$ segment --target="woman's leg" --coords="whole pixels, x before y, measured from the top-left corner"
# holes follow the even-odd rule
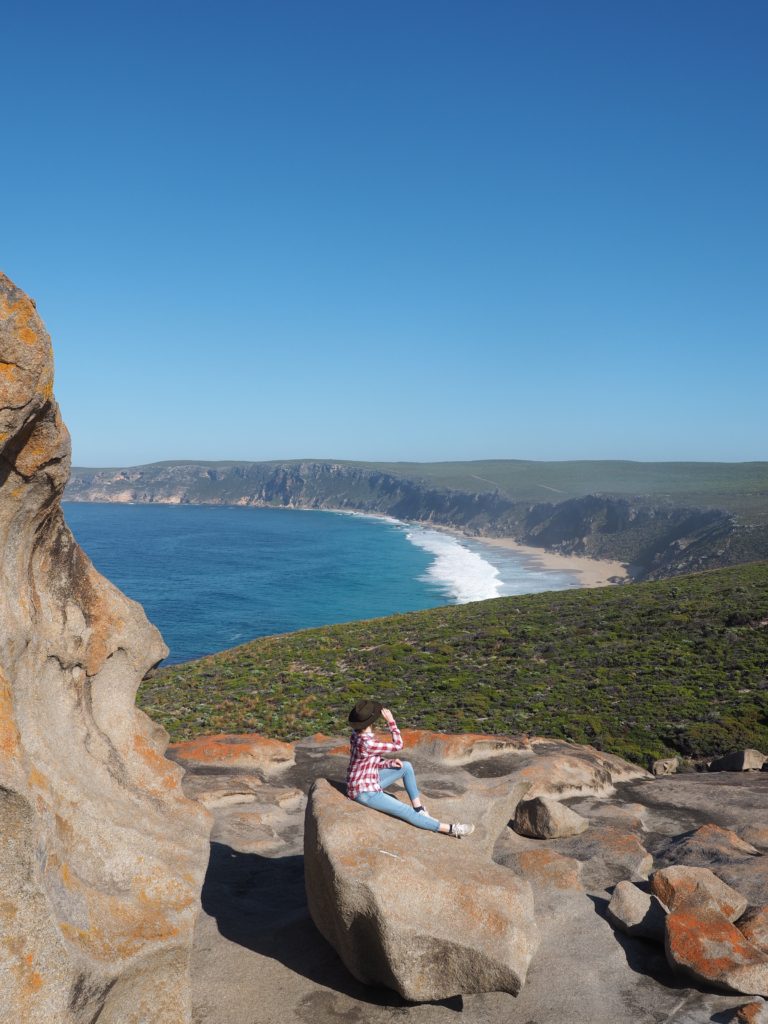
[[[355,801],[384,813],[401,819],[417,827],[432,831],[440,831],[441,823],[423,813],[418,812],[390,795],[382,792],[362,792],[355,797]]]
[[[379,779],[382,789],[386,789],[397,781],[402,778],[405,787],[409,797],[412,802],[419,802],[419,792],[412,765],[409,761],[403,761],[401,769],[382,768],[379,773]]]

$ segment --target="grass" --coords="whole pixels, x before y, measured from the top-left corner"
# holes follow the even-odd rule
[[[654,582],[591,590],[553,592],[473,603],[265,638],[194,662],[166,667],[142,684],[138,704],[178,740],[205,733],[254,731],[288,741],[319,732],[344,733],[348,708],[362,696],[376,695],[395,710],[401,725],[455,732],[531,732],[588,743],[638,762],[675,753],[700,759],[749,745],[768,752],[768,561]]]

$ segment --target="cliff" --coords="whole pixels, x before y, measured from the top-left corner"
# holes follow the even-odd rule
[[[40,1024],[72,1024],[99,1020],[101,1024],[182,1023],[189,1020],[188,958],[208,851],[209,815],[181,792],[180,770],[163,757],[168,735],[134,706],[135,693],[144,674],[168,653],[161,637],[140,608],[97,573],[66,527],[59,502],[69,473],[70,443],[53,396],[53,361],[50,341],[31,299],[0,274],[0,820],[1,1020]]]
[[[390,515],[400,519],[457,528],[477,537],[510,536],[521,542],[563,553],[618,560],[629,563],[633,579],[660,578],[768,557],[768,525],[763,514],[739,515],[730,508],[700,507],[652,495],[586,494],[554,502],[522,500],[499,489],[474,491],[434,485],[428,478],[335,461],[272,463],[163,463],[126,469],[94,470],[76,469],[65,494],[68,500],[81,501],[228,504],[295,508],[346,509]]]

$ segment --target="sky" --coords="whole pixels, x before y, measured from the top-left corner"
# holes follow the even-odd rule
[[[321,0],[41,2],[9,0],[3,8],[0,267],[35,299],[55,344],[57,397],[71,432],[75,465],[120,466],[169,459],[323,458],[424,461],[485,458],[749,461],[768,459],[768,60],[768,5],[761,0],[605,0]]]

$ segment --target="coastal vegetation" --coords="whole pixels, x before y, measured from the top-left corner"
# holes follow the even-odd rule
[[[162,668],[140,688],[138,704],[178,740],[205,733],[254,732],[291,741],[317,732],[343,734],[349,706],[361,697],[375,694],[393,708],[407,726],[453,732],[536,733],[587,743],[637,762],[678,753],[690,759],[705,759],[745,745],[768,750],[768,561],[663,580],[589,590],[572,590],[490,600],[264,638],[194,662]]]

